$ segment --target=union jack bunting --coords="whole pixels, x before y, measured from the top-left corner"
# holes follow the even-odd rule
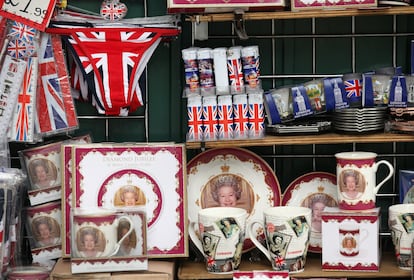
[[[31,57],[27,59],[27,66],[24,75],[23,81],[17,101],[17,105],[14,112],[9,130],[9,137],[10,141],[25,142],[34,142],[34,123],[35,113],[38,72],[38,61],[37,57]]]
[[[362,88],[362,84],[361,80],[357,79],[352,79],[354,80],[344,80],[344,84],[346,93],[346,97],[351,101],[357,101],[361,99]]]
[[[60,39],[57,35],[53,35],[46,33],[42,33],[39,51],[39,88],[37,96],[37,132],[41,134],[52,134],[76,128],[78,125],[68,79],[68,74],[65,66]]]
[[[217,103],[216,96],[206,96],[204,97],[203,98],[203,120],[204,124],[203,139],[206,140],[216,140],[217,136],[217,123],[218,125],[217,116]]]
[[[217,116],[218,122],[217,131],[217,135],[219,139],[229,139],[233,138],[233,112],[232,99],[231,95],[226,95],[222,96],[218,96]]]
[[[78,65],[82,65],[83,70],[87,78],[89,89],[95,94],[95,98],[100,110],[97,112],[103,112],[108,115],[125,115],[136,110],[143,103],[138,81],[147,63],[161,40],[162,36],[174,36],[178,34],[178,30],[169,28],[131,28],[123,27],[117,28],[109,27],[83,28],[78,26],[78,28],[52,28],[47,30],[50,32],[65,33],[66,42],[70,45]]]
[[[264,114],[264,110],[263,99],[262,94],[249,94],[248,100],[249,114],[249,137],[255,138],[256,137],[260,137],[264,136],[265,118]]]
[[[203,112],[201,102],[201,97],[198,105],[196,104],[191,104],[194,103],[189,100],[187,107],[188,119],[188,123],[187,140],[190,141],[202,141],[203,139],[203,123],[202,114]]]
[[[234,100],[233,105],[233,114],[234,130],[233,135],[234,133],[234,138],[239,139],[248,137],[249,123],[249,115],[248,111],[247,96],[245,102],[236,103]]]
[[[18,58],[24,58],[32,56],[36,53],[36,43],[39,33],[35,28],[26,25],[15,21],[11,21],[11,27],[9,28],[7,36],[9,40],[7,47],[7,53],[13,57]]]

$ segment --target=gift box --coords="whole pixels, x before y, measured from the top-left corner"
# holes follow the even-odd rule
[[[291,11],[297,11],[313,9],[324,9],[355,8],[360,8],[377,7],[377,0],[364,0],[360,1],[356,0],[350,0],[328,1],[323,1],[295,0],[291,0]]]
[[[379,271],[380,259],[380,245],[379,241],[380,213],[379,208],[361,211],[345,211],[335,207],[326,207],[322,215],[322,270],[339,271],[361,271],[374,272]]]
[[[285,0],[230,0],[226,1],[218,0],[195,0],[191,1],[185,0],[167,0],[167,9],[169,13],[209,13],[226,12],[230,12],[241,9],[248,11],[263,11],[278,10],[282,9],[285,5]]]
[[[50,280],[73,279],[89,279],[112,280],[125,280],[136,279],[143,280],[147,279],[156,280],[173,280],[175,273],[175,262],[171,261],[160,261],[152,260],[148,261],[148,270],[143,271],[131,272],[109,272],[95,273],[73,274],[71,273],[70,260],[59,259],[51,272],[50,276]]]

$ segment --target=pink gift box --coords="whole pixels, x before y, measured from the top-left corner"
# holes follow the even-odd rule
[[[194,0],[190,1],[186,0],[167,0],[167,8],[169,13],[204,13],[231,12],[237,9],[242,9],[248,11],[261,11],[278,10],[282,9],[285,5],[285,0]]]

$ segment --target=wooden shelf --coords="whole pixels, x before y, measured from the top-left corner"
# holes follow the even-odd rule
[[[315,9],[304,11],[300,11],[296,12],[288,11],[260,12],[246,12],[242,15],[244,20],[268,20],[273,19],[277,20],[290,19],[319,18],[337,17],[358,16],[390,15],[401,15],[414,14],[414,6],[405,6],[401,7],[379,7],[373,8],[351,9],[352,8],[344,9]],[[188,15],[185,21],[202,22],[216,22],[231,21],[235,20],[235,13],[213,13],[211,14]]]
[[[410,271],[402,270],[398,268],[394,255],[390,253],[386,253],[382,257],[380,265],[380,272],[337,271],[322,271],[321,266],[321,261],[320,256],[309,256],[307,259],[304,272],[292,274],[289,276],[297,278],[328,277],[337,278],[343,277],[352,278],[387,278],[391,279],[400,278],[407,278],[411,276]],[[231,274],[211,274],[206,271],[205,264],[200,262],[182,261],[179,266],[177,276],[179,280],[208,279],[231,279],[233,275]],[[264,270],[272,270],[270,262],[264,261],[257,263],[252,263],[244,259],[239,268],[241,271]]]
[[[313,135],[277,136],[269,136],[259,139],[226,140],[217,141],[195,142],[187,142],[185,146],[189,149],[210,148],[240,147],[253,146],[289,145],[299,145],[322,144],[333,144],[356,143],[373,143],[396,142],[414,142],[414,135],[405,134],[389,133],[368,134],[354,135],[331,133],[326,133],[322,134]]]

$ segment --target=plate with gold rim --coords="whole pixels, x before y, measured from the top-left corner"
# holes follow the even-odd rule
[[[199,154],[189,161],[187,165],[187,188],[188,210],[188,217],[190,224],[197,223],[198,215],[198,211],[204,208],[226,206],[238,207],[246,209],[248,213],[247,224],[251,220],[263,220],[263,210],[269,207],[275,206],[279,206],[281,202],[281,191],[279,181],[271,167],[258,155],[246,149],[240,148],[213,148],[205,151]],[[225,194],[223,188],[219,188],[225,183],[235,186],[231,196],[224,201]],[[246,235],[243,251],[248,251],[256,246],[251,241]],[[257,228],[258,236],[264,232]]]
[[[311,172],[300,176],[290,183],[283,194],[282,205],[297,206],[307,207],[312,209],[311,234],[308,250],[309,252],[318,253],[322,253],[322,241],[321,218],[321,213],[326,206],[333,207],[338,206],[336,175],[325,172]]]

